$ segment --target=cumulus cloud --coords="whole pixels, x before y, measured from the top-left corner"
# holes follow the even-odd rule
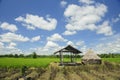
[[[67,43],[67,45],[71,45],[81,50],[80,47],[81,49],[84,45],[85,47],[85,42],[81,40],[82,41],[77,41],[75,42],[71,41],[67,41],[66,45]]]
[[[85,45],[85,42],[83,41],[80,41],[76,42],[77,47],[78,46],[82,46]]]
[[[120,34],[115,34],[117,35],[114,35],[106,37],[100,39],[99,43],[92,45],[86,45],[83,40],[82,42],[81,40],[80,45],[81,45],[83,46],[80,46],[80,50],[83,52],[85,52],[90,48],[91,48],[96,51],[96,52],[100,54],[103,53],[119,53],[120,51],[120,43],[119,45],[120,41]],[[77,46],[77,43],[76,44]]]
[[[10,54],[17,54],[15,53],[19,54],[23,54],[23,51],[19,50],[21,49],[16,48],[4,47],[5,48],[0,48],[0,53],[1,55]]]
[[[115,23],[119,21],[120,21],[120,14],[117,14],[119,15],[115,18],[112,18],[112,22]]]
[[[91,4],[95,2],[92,0],[79,0],[79,2],[86,4]]]
[[[54,53],[56,51],[62,48],[60,47],[62,46],[60,46],[56,43],[52,41],[46,41],[48,42],[44,45],[46,46],[42,46],[37,48],[31,48],[31,51],[29,52],[31,52],[35,51],[37,54],[42,55],[50,55]]]
[[[22,36],[22,35],[9,32],[7,33],[1,34],[0,37],[0,41],[3,42],[11,42],[15,41],[24,42],[29,41],[29,38],[27,37]]]
[[[45,45],[37,48],[33,48],[32,47],[31,52],[35,51],[36,52],[40,55],[51,55],[52,54],[56,51],[60,50],[60,49],[64,47],[62,46],[61,46],[57,43],[52,41],[47,41]],[[45,54],[43,54],[43,53],[44,53]]]
[[[84,45],[91,48],[96,51],[96,52],[100,54],[103,53],[119,53],[120,51],[120,43],[119,45],[120,41],[120,34],[116,34],[111,36],[101,38],[100,40],[99,38],[99,43],[95,44],[91,46]]]
[[[35,30],[36,28],[50,31],[55,29],[57,24],[57,20],[54,18],[47,17],[46,19],[43,17],[37,15],[27,14],[26,13],[26,17],[24,17],[20,16],[15,19],[16,21],[21,22],[23,26],[27,27],[27,29]]]
[[[55,48],[60,46],[56,43],[52,41],[48,41],[45,46],[46,49]]]
[[[49,37],[47,37],[47,40],[50,41],[67,41],[67,40],[63,38],[60,34],[56,33],[54,34]]]
[[[100,53],[119,53],[120,51],[120,46],[119,42],[120,44],[120,39],[116,39],[118,40],[115,40],[111,42],[103,43],[99,44],[96,46],[96,50]]]
[[[63,0],[60,2],[60,4],[63,8],[64,7],[67,5],[67,2]]]
[[[120,17],[120,13],[118,16]]]
[[[4,22],[0,24],[0,28],[2,28],[4,30],[8,30],[12,32],[14,32],[18,30],[16,25],[7,23],[8,22]]]
[[[109,35],[113,35],[112,29],[111,26],[110,26],[108,21],[104,21],[106,22],[103,22],[103,24],[99,26],[98,25],[97,32],[99,34],[103,34],[107,36]]]
[[[114,23],[118,22],[120,19],[120,18],[113,18],[112,21]]]
[[[23,23],[22,24],[23,26],[27,27],[28,30],[35,30],[36,28],[34,26]]]
[[[18,45],[16,43],[12,42],[11,41],[7,48],[10,48],[11,49],[16,47]]]
[[[71,45],[74,46],[74,43],[72,41],[69,41],[68,40],[67,45]]]
[[[16,49],[17,44],[13,42],[7,43],[9,44],[5,44],[1,42],[0,43],[0,55],[11,54],[17,54],[15,53],[19,54],[23,53],[23,51],[17,48]]]
[[[63,35],[72,35],[76,34],[76,31],[70,31],[68,30],[64,32]]]
[[[39,41],[40,40],[40,36],[36,36],[32,38],[31,41],[32,42]]]
[[[4,43],[0,42],[0,48],[3,48],[4,47]]]
[[[89,48],[85,45],[80,48],[80,49],[83,53],[84,54],[88,49]]]
[[[70,4],[65,10],[64,15],[65,16],[67,20],[67,24],[65,25],[66,31],[62,34],[64,34],[69,31],[69,32],[74,31],[75,34],[75,31],[88,30],[95,31],[99,31],[96,33],[99,33],[100,26],[102,26],[106,25],[105,27],[107,32],[106,33],[104,32],[100,32],[103,34],[107,36],[110,35],[112,35],[113,31],[112,33],[112,29],[110,25],[108,24],[110,23],[105,21],[103,24],[100,24],[100,21],[101,23],[103,16],[104,18],[106,11],[107,13],[107,6],[103,4],[98,3],[93,5],[89,5],[83,6],[82,4],[82,6],[74,4]],[[90,1],[92,0],[87,0]],[[98,24],[99,23],[99,26]]]
[[[65,17],[66,17],[70,20],[68,20],[69,25],[67,25],[68,27],[67,28],[74,26],[75,27],[74,30],[79,30],[90,29],[86,26],[90,24],[95,24],[95,23],[100,21],[102,16],[104,16],[105,12],[107,11],[107,7],[103,4],[101,4],[94,6],[93,5],[89,6],[90,5],[86,6],[79,6],[74,4],[70,4],[72,5],[69,5],[66,9],[64,13]]]

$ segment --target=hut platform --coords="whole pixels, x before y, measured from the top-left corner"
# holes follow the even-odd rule
[[[80,63],[75,63],[69,62],[65,62],[63,63],[59,63],[59,66],[78,66],[83,64]]]
[[[70,62],[58,63],[60,62],[53,62],[49,65],[60,66],[79,66],[83,64],[79,62],[77,62],[75,63],[74,61],[74,63]]]

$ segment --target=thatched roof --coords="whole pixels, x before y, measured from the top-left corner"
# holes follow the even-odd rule
[[[82,58],[83,59],[88,59],[86,60],[93,59],[102,59],[95,53],[94,52],[94,51],[90,50],[92,49],[89,49]]]
[[[69,45],[64,48],[58,51],[54,52],[54,54],[61,52],[72,52],[73,54],[77,54],[82,53],[82,52],[75,48],[70,45]]]

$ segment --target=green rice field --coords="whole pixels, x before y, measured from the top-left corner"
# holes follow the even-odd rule
[[[59,62],[59,58],[49,58],[45,57],[47,58],[35,58],[37,59],[29,58],[0,58],[0,67],[20,67],[24,66],[33,67],[46,67],[52,62]],[[120,58],[104,58],[101,60],[111,62],[120,63]],[[65,58],[64,61],[70,61],[70,59],[69,58]],[[77,59],[77,61],[80,61],[80,59]]]
[[[45,67],[49,65],[49,63],[56,61],[59,61],[59,59],[55,58],[39,58],[35,59],[31,58],[0,58],[0,67],[20,67],[24,66],[33,67],[31,66],[38,67]]]

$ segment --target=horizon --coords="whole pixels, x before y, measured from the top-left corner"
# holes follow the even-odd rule
[[[52,1],[42,0],[38,0],[34,1],[34,0],[29,1],[29,0],[18,1],[14,0],[10,1],[4,0],[0,0],[0,55],[11,54],[11,53],[28,55],[28,53],[36,52],[39,55],[51,55],[56,51],[68,45],[71,45],[83,52],[85,53],[90,48],[99,54],[102,53],[120,53],[120,22],[120,1],[118,0],[111,0],[107,1],[103,0],[56,0]]]

